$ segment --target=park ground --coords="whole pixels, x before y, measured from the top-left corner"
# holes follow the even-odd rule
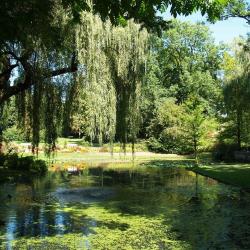
[[[213,162],[210,153],[204,153],[200,154],[199,164],[189,155],[163,154],[149,152],[144,142],[135,145],[135,155],[132,154],[131,145],[126,146],[128,147],[125,155],[118,144],[113,144],[113,151],[112,156],[110,145],[104,145],[101,147],[94,147],[87,144],[82,139],[73,139],[59,138],[57,146],[57,152],[49,158],[47,158],[42,149],[38,156],[39,158],[48,161],[49,169],[51,171],[65,170],[73,166],[75,166],[80,169],[90,166],[102,166],[110,168],[122,168],[126,164],[126,168],[131,168],[140,165],[145,165],[165,167],[184,167],[190,170],[205,176],[210,177],[224,183],[250,190],[250,164],[236,163],[221,163]],[[19,154],[24,156],[32,154],[24,147],[28,148],[28,144],[17,142],[14,145],[19,148]]]

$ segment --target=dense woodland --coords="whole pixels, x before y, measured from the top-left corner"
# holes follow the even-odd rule
[[[70,136],[82,138],[90,144],[98,144],[119,142],[125,151],[126,144],[142,140],[146,142],[150,150],[158,152],[188,154],[192,153],[196,156],[200,151],[215,151],[218,157],[233,150],[247,149],[250,144],[250,113],[249,109],[250,85],[249,75],[250,37],[240,37],[231,44],[215,44],[211,33],[205,24],[201,23],[194,24],[173,19],[166,22],[156,12],[160,10],[164,11],[169,8],[173,16],[181,13],[187,15],[199,9],[203,14],[207,13],[210,21],[236,16],[243,17],[249,24],[249,7],[245,1],[215,1],[208,4],[196,0],[190,5],[176,1],[157,1],[150,3],[146,1],[137,1],[133,3],[116,5],[111,1],[104,4],[93,1],[92,6],[89,2],[73,1],[32,1],[27,1],[26,5],[20,5],[19,1],[7,2],[2,3],[0,24],[2,35],[0,42],[1,55],[0,96],[0,141],[23,141],[32,142],[34,153],[42,141],[46,143],[47,153],[56,149],[56,138]]]

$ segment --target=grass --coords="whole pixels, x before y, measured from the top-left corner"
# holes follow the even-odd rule
[[[119,166],[123,163],[133,163],[144,165],[159,165],[167,166],[171,163],[175,163],[176,167],[184,165],[189,169],[200,174],[217,180],[224,183],[240,187],[247,189],[250,189],[250,164],[212,164],[211,159],[209,154],[202,155],[201,160],[201,164],[198,166],[194,166],[194,160],[187,156],[183,156],[171,154],[159,154],[148,152],[137,152],[134,159],[130,151],[125,155],[122,153],[114,153],[112,157],[111,154],[107,152],[98,152],[91,151],[93,152],[80,153],[82,152],[57,152],[54,156],[50,161],[53,165],[59,166],[59,168],[64,169],[70,165],[74,165],[82,167],[86,167],[90,164],[93,166],[97,166],[103,164],[111,164]],[[46,156],[43,154],[39,154],[39,158],[46,160]],[[158,164],[154,164],[155,161]],[[129,165],[133,167],[133,164]]]
[[[51,157],[49,161],[53,163],[76,162],[129,162],[133,161],[140,162],[146,162],[150,160],[185,160],[191,158],[187,156],[183,156],[175,154],[158,154],[149,152],[145,141],[141,141],[135,144],[135,156],[132,155],[132,151],[131,144],[126,144],[126,153],[125,155],[119,143],[113,143],[113,155],[111,155],[111,149],[109,144],[103,144],[101,147],[97,145],[92,146],[87,142],[82,139],[72,138],[57,138],[57,149],[55,153]],[[38,159],[48,160],[47,156],[45,155],[43,150],[44,144],[40,143]],[[29,153],[28,150],[20,150],[19,154],[26,156],[32,155],[30,151]],[[14,145],[23,149],[20,145],[22,143],[15,140]]]
[[[210,164],[212,165],[198,166],[190,168],[194,171],[198,173],[212,178],[222,182],[226,184],[229,184],[247,189],[250,189],[250,164]]]
[[[176,167],[183,165],[186,165],[188,169],[190,169],[198,173],[212,178],[222,182],[228,184],[248,189],[250,189],[250,164],[212,164],[208,165],[208,163],[211,163],[210,155],[206,154],[202,155],[201,160],[201,165],[197,166],[193,165],[194,160],[187,156],[183,156],[171,154],[159,154],[148,152],[138,152],[135,154],[135,158],[133,158],[131,153],[127,153],[125,156],[123,153],[114,153],[112,158],[110,153],[91,152],[87,153],[76,153],[78,152],[68,153],[59,152],[53,157],[53,162],[60,165],[65,164],[75,164],[84,162],[86,164],[92,164],[96,165],[103,164],[107,164],[120,165],[120,163],[130,163],[132,162],[143,165],[156,165],[167,166],[171,163],[175,163]],[[39,157],[45,157],[43,154]],[[155,161],[158,164],[154,164]]]
[[[110,153],[110,148],[108,144],[105,144],[101,147],[92,147],[82,139],[64,138],[59,138],[57,144],[61,148],[49,161],[49,163],[59,166],[59,168],[64,169],[71,165],[77,165],[84,167],[90,164],[92,165],[109,164],[129,163],[134,162],[139,164],[144,163],[150,164],[155,161],[161,162],[167,166],[169,162],[188,161],[193,163],[193,159],[188,156],[183,156],[171,154],[157,154],[148,152],[145,142],[140,142],[135,145],[136,154],[134,159],[131,152],[131,145],[127,145],[127,155],[123,154],[119,144],[115,143],[113,146],[114,153],[112,157]],[[202,153],[198,156],[200,157],[200,162],[199,166],[192,166],[193,164],[187,164],[187,168],[192,170],[198,173],[212,178],[227,184],[238,186],[243,188],[250,189],[250,164],[212,164],[211,153]],[[39,155],[39,159],[48,160],[42,151]],[[74,149],[70,148],[68,144],[75,144],[81,148]],[[23,153],[23,155],[30,155],[30,153]],[[176,166],[183,165],[178,163]]]
[[[110,152],[111,150],[110,144],[104,144],[101,146],[97,145],[99,144],[94,144],[92,145],[88,142],[83,139],[73,138],[58,138],[57,141],[57,145],[61,147],[67,147],[67,145],[72,144],[74,144],[78,146],[85,147],[90,151]],[[145,141],[141,141],[135,144],[135,151],[139,152],[148,151],[148,148]],[[122,151],[120,143],[114,143],[113,146],[113,152],[118,153]],[[126,147],[127,152],[131,152],[132,150],[132,148],[131,144],[127,144]]]
[[[112,165],[112,167],[118,166],[116,167],[120,168],[121,164],[132,167],[136,165],[143,164],[150,164],[153,162],[170,162],[168,163],[175,162],[192,162],[192,159],[187,159],[187,157],[177,155],[163,154],[158,154],[147,152],[137,152],[134,158],[131,153],[127,153],[126,155],[118,153],[114,153],[112,157],[110,153],[91,152],[87,153],[74,152],[68,153],[58,152],[54,157],[50,159],[50,165],[53,166],[50,170],[62,170],[67,168],[72,165],[77,167],[81,169],[87,167],[91,165],[92,167],[97,166],[108,166]],[[41,159],[46,159],[46,156],[44,154],[40,154],[39,157]]]

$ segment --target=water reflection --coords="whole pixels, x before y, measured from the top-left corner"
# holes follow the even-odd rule
[[[7,243],[7,249],[11,249],[11,241],[13,241],[15,237],[16,227],[16,218],[15,214],[11,214],[10,212],[10,217],[9,215],[6,227],[6,231]]]
[[[132,215],[153,218],[160,215],[164,219],[164,224],[169,226],[179,240],[186,242],[194,249],[250,249],[250,200],[249,194],[234,188],[220,184],[213,180],[193,173],[181,168],[147,167],[140,167],[129,170],[120,169],[116,170],[95,167],[86,169],[77,175],[71,175],[66,172],[50,173],[45,178],[35,179],[27,183],[4,184],[0,186],[0,199],[4,202],[0,203],[0,221],[4,221],[0,227],[0,246],[4,249],[12,249],[12,242],[22,237],[40,237],[69,234],[73,232],[88,236],[95,234],[95,228],[103,227],[113,230],[127,231],[129,227],[127,223],[117,221],[107,222],[81,212],[86,210],[91,211],[100,206],[112,217],[112,213],[118,213],[122,216]],[[90,243],[86,240],[82,243],[86,248],[91,249]],[[7,193],[11,195],[11,199],[6,198]]]

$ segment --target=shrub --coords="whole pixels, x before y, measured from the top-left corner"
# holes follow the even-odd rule
[[[238,150],[237,149],[237,145],[235,144],[218,143],[213,149],[212,154],[214,160],[219,161],[225,161],[227,162],[234,161],[234,151]]]
[[[14,154],[2,155],[0,157],[0,165],[1,165],[6,168],[13,170],[28,171],[30,172],[42,174],[46,172],[47,170],[47,166],[44,160],[35,160],[34,156],[18,157],[18,156],[15,152]]]
[[[24,136],[22,132],[18,129],[17,128],[16,126],[11,126],[13,127],[10,127],[3,131],[3,136],[6,141],[22,141],[24,138]]]
[[[153,152],[159,153],[178,154],[189,154],[193,153],[193,149],[187,144],[184,141],[180,140],[173,141],[165,139],[157,139],[153,137],[150,137],[148,141],[148,149]]]
[[[165,151],[162,144],[155,138],[153,137],[151,137],[148,142],[148,146],[149,150],[155,152],[159,153],[161,152],[165,152]]]
[[[47,165],[45,161],[41,160],[36,160],[34,161],[32,167],[33,165],[32,169],[36,172],[43,174],[47,172]]]
[[[4,156],[4,161],[3,165],[5,168],[14,169],[18,169],[18,155],[15,153],[11,154],[9,154]]]
[[[27,156],[25,157],[20,157],[18,160],[18,167],[17,169],[19,170],[30,171],[32,168],[34,161],[33,157],[31,156]]]

